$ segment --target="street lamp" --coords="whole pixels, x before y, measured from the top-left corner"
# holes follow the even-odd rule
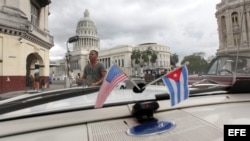
[[[66,55],[67,69],[67,77],[69,77],[70,66],[71,56],[70,52],[68,51]]]
[[[65,83],[65,87],[69,87],[70,86],[69,81],[70,77],[69,79],[70,65],[70,63],[71,57],[68,45],[68,43],[72,43],[77,41],[79,38],[78,36],[75,36],[71,37],[67,40],[66,45],[67,51],[66,55],[67,69],[67,77]]]

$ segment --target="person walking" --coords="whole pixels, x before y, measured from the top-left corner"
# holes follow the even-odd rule
[[[45,85],[46,85],[45,81],[45,77],[41,77],[40,82],[40,87],[42,91],[45,89]]]
[[[34,83],[34,89],[37,91],[39,91],[40,85],[39,77],[37,76],[35,76]]]
[[[34,84],[33,86],[34,79],[33,75],[30,75],[29,80],[29,85],[32,90],[34,89]]]
[[[82,78],[83,82],[83,83],[87,83],[87,86],[100,86],[102,83],[106,74],[106,70],[101,62],[98,62],[98,51],[94,50],[91,50],[89,54],[89,59],[90,63],[87,64],[84,69]]]

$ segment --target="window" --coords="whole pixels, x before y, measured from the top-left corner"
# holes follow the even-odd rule
[[[40,8],[32,2],[31,3],[31,23],[34,25],[39,26],[39,22]]]
[[[78,60],[72,60],[70,63],[71,69],[75,70],[80,68],[80,66]]]
[[[232,25],[234,26],[238,26],[239,25],[238,20],[238,15],[235,11],[232,15]]]
[[[241,35],[237,34],[234,34],[233,37],[234,41],[234,45],[236,48],[239,44],[240,46],[240,41],[239,36]]]

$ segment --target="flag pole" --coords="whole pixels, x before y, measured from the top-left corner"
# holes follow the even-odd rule
[[[125,73],[126,74],[129,81],[139,90],[141,90],[141,89],[129,76]],[[118,65],[114,62],[113,63],[119,70],[123,72]]]
[[[167,75],[176,70],[177,70],[187,64],[185,62],[185,64],[180,66],[169,72],[156,79],[157,80],[151,81],[151,82],[146,84],[142,89],[146,88],[147,86],[152,84],[158,81]]]

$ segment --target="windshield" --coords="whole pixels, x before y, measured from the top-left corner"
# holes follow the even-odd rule
[[[165,0],[139,1],[129,0],[125,1],[115,0],[109,3],[103,0],[77,0],[73,2],[65,0],[55,1],[46,0],[44,1],[33,0],[28,3],[29,11],[21,1],[17,4],[6,2],[2,3],[3,7],[0,11],[4,15],[0,21],[1,30],[0,43],[0,120],[11,118],[78,110],[85,110],[124,105],[141,101],[157,101],[160,94],[164,100],[168,100],[170,107],[174,107],[178,104],[192,97],[207,95],[215,95],[230,94],[238,92],[246,93],[250,78],[250,30],[250,20],[245,8],[245,2],[234,0],[213,0],[203,1],[177,0],[173,1]]]
[[[207,74],[214,75],[220,74],[223,75],[232,75],[233,72],[234,73],[237,75],[250,75],[250,57],[245,57],[239,56],[237,59],[237,56],[223,56],[219,57],[212,62]],[[237,64],[237,68],[236,66]],[[232,73],[230,73],[231,71]],[[223,71],[225,72],[222,72]]]

